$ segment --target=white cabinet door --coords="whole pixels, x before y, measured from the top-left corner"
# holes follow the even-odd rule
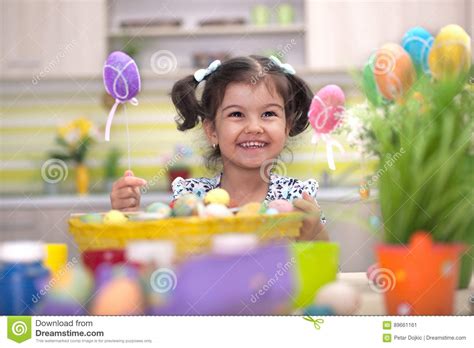
[[[463,26],[466,30],[470,30],[466,13],[469,9],[468,3],[473,0],[428,0],[424,1],[400,0],[375,1],[371,0],[305,0],[306,19],[305,17],[307,31],[306,40],[306,60],[309,67],[316,70],[338,71],[361,67],[373,51],[388,42],[400,42],[405,32],[410,28],[416,26],[423,26],[435,35],[442,26],[453,23]]]
[[[1,0],[1,22],[0,71],[2,78],[13,79],[31,79],[33,83],[38,83],[41,79],[55,78],[96,76],[100,74],[106,51],[106,0]]]

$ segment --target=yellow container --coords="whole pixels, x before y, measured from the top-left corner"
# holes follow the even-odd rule
[[[75,240],[81,252],[91,250],[124,248],[130,241],[147,239],[152,240],[170,240],[175,243],[178,257],[183,257],[194,254],[204,253],[210,249],[212,237],[217,234],[230,233],[256,233],[262,243],[271,240],[297,237],[304,217],[304,213],[295,212],[272,215],[238,216],[215,218],[188,217],[174,218],[152,221],[130,221],[120,224],[84,223],[78,217],[70,218],[69,223],[69,229]]]
[[[49,269],[53,277],[67,264],[68,258],[68,249],[66,244],[53,243],[51,244],[45,244],[45,250],[46,256],[44,262],[45,267]]]

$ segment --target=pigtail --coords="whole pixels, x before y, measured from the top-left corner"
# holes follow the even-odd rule
[[[178,126],[178,130],[183,131],[194,128],[202,118],[203,113],[200,105],[196,97],[196,89],[199,83],[195,80],[193,75],[189,75],[175,83],[172,89],[171,94],[172,101],[176,109],[178,114],[175,120]]]
[[[313,94],[310,88],[304,80],[295,75],[287,74],[290,90],[290,95],[288,109],[293,111],[289,126],[290,128],[289,136],[293,137],[303,132],[309,125],[309,121],[307,116],[313,96]]]

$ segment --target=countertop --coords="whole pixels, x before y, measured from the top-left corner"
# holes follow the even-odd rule
[[[105,206],[110,205],[109,194],[104,193],[100,194],[91,194],[82,196],[74,194],[44,195],[0,196],[0,210],[5,210],[16,209],[20,207],[23,209],[54,208],[64,208],[72,205],[76,208],[84,207],[86,209],[96,206]],[[336,187],[330,188],[320,189],[317,196],[318,201],[325,202],[333,202],[348,203],[360,201],[359,191],[357,187]],[[169,202],[173,199],[171,192],[151,192],[142,195],[142,199],[141,203],[142,207],[153,202],[161,201],[162,202]],[[370,197],[374,197],[373,193]]]

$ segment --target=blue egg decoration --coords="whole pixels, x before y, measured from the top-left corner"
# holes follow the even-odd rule
[[[415,66],[415,68],[419,77],[424,74],[431,75],[428,63],[428,58],[431,48],[433,44],[434,38],[427,30],[421,27],[415,27],[408,30],[405,34],[402,40],[402,45],[405,50],[410,56]]]
[[[305,308],[304,307],[303,314],[305,316],[328,316],[335,315],[335,313],[332,308],[328,306],[316,305],[312,305]]]

